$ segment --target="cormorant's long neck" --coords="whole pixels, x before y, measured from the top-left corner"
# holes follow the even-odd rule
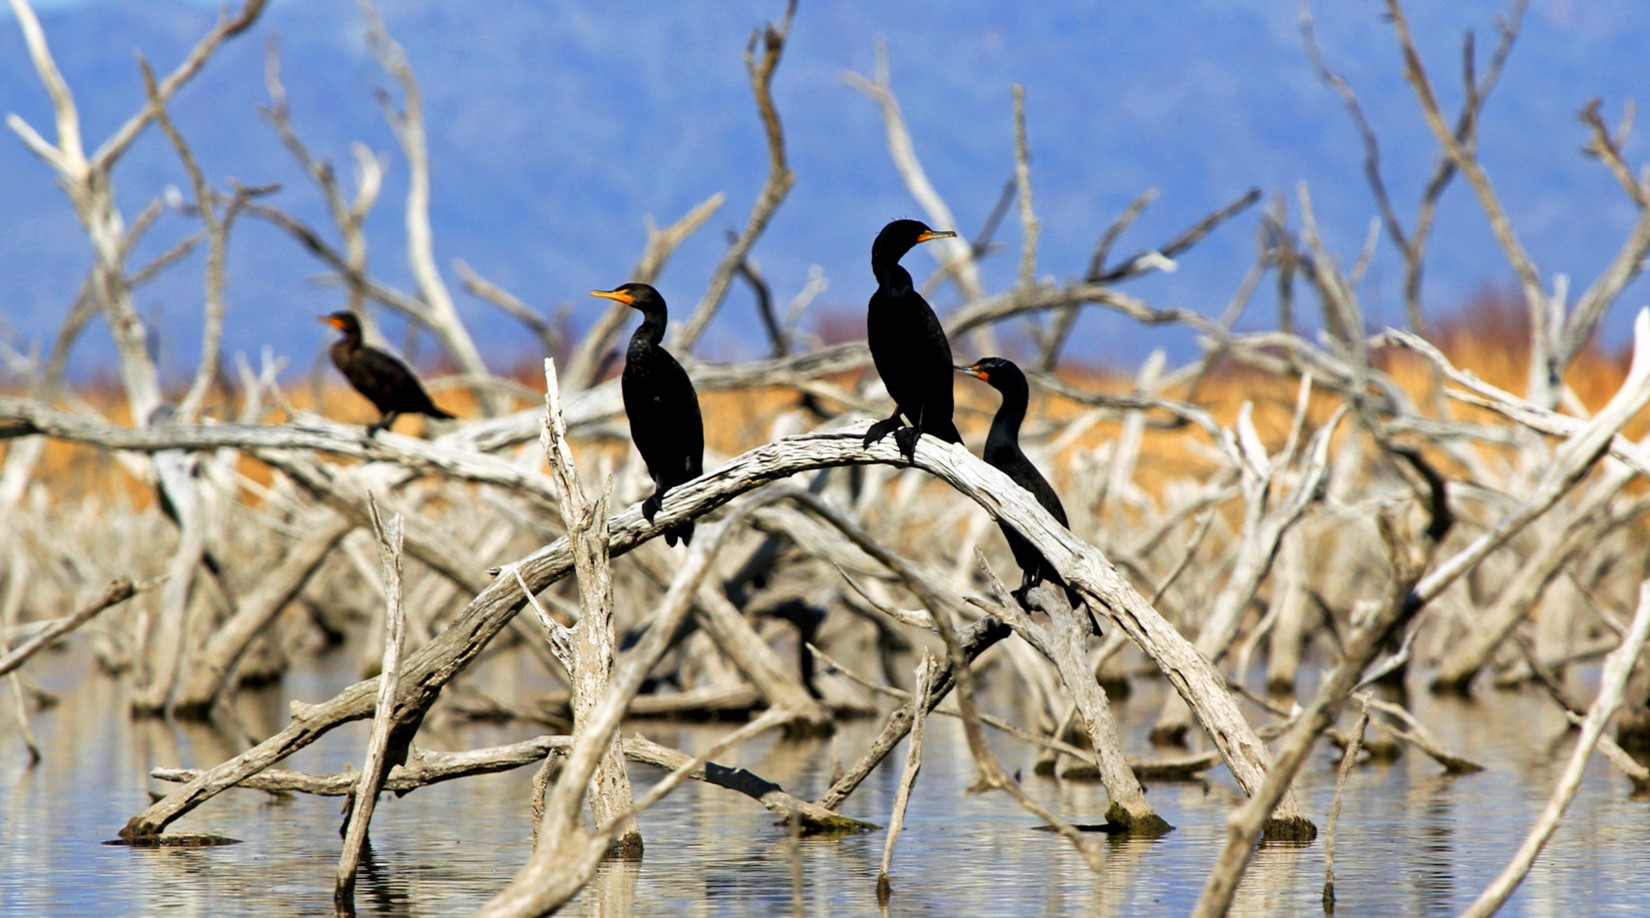
[[[1027,413],[1029,389],[1023,380],[1004,379],[1000,388],[1002,402],[993,420],[988,436],[988,446],[1003,445],[1013,445],[1017,447],[1020,429]]]
[[[650,310],[643,313],[644,318],[642,323],[632,337],[632,345],[643,342],[652,346],[657,346],[662,343],[667,325],[667,314],[662,310]]]
[[[898,263],[905,251],[891,252],[875,248],[872,255],[872,268],[881,290],[890,294],[903,294],[913,289],[913,281],[910,273]]]

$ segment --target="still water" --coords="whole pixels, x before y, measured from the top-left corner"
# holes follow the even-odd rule
[[[241,748],[205,727],[131,721],[120,685],[88,671],[79,653],[33,661],[31,676],[62,699],[32,721],[46,759],[31,770],[7,702],[0,717],[0,915],[331,915],[331,884],[338,854],[338,800],[229,791],[184,818],[172,830],[230,835],[244,843],[218,848],[136,849],[103,845],[163,785],[146,777],[151,765],[211,765]],[[1001,794],[968,796],[974,768],[954,720],[931,720],[922,771],[893,863],[892,915],[1173,915],[1188,911],[1220,849],[1223,821],[1237,794],[1223,769],[1202,782],[1151,784],[1151,801],[1178,830],[1158,840],[1108,843],[1103,871],[1092,875],[1066,844]],[[1473,899],[1506,862],[1535,818],[1573,741],[1549,701],[1533,693],[1489,693],[1478,703],[1413,695],[1413,710],[1452,750],[1490,766],[1485,773],[1453,777],[1412,751],[1394,764],[1358,768],[1348,785],[1336,846],[1337,915],[1451,915]],[[873,915],[883,833],[793,841],[758,804],[733,793],[690,782],[644,816],[645,860],[607,866],[564,914],[764,916],[802,911],[817,916]],[[441,784],[380,803],[372,827],[373,857],[357,883],[360,914],[449,916],[475,909],[508,880],[529,853],[529,770]],[[1627,800],[1627,783],[1596,755],[1566,820],[1503,915],[1650,914],[1650,802]],[[1325,853],[1321,838],[1310,847],[1260,850],[1237,898],[1236,915],[1320,915]],[[769,737],[723,756],[811,799],[828,785],[831,742],[783,743]],[[348,681],[352,660],[334,659],[325,670],[294,674],[284,688],[241,698],[247,730],[263,736],[281,726],[287,699],[323,700]],[[1029,791],[1076,822],[1101,822],[1106,801],[1097,785],[1026,777]],[[335,732],[284,766],[327,773],[361,759],[367,728],[359,723]],[[464,725],[420,733],[424,747],[455,749],[509,743],[538,732],[526,725]],[[885,824],[904,748],[849,799],[845,813]],[[1158,709],[1160,687],[1141,680],[1133,696],[1115,705],[1137,754],[1151,755],[1141,736]],[[1302,802],[1322,829],[1333,789],[1333,754],[1320,751],[1299,780]],[[725,726],[627,725],[658,741],[692,751],[711,743]],[[874,737],[878,723],[849,724],[835,741],[850,762]],[[1030,776],[1035,751],[999,736],[993,742],[1007,765]],[[488,689],[507,695],[515,678],[494,659]],[[644,787],[662,773],[638,765],[632,775]]]

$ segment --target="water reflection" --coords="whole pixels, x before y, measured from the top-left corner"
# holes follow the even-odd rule
[[[331,914],[331,879],[339,848],[337,800],[231,791],[179,822],[177,830],[239,837],[241,846],[194,849],[133,849],[102,846],[148,799],[150,765],[212,765],[284,723],[288,695],[249,692],[236,701],[240,724],[229,729],[130,720],[119,684],[83,673],[65,657],[62,704],[39,715],[34,724],[46,761],[32,770],[7,721],[0,718],[0,914]],[[1225,816],[1239,795],[1223,771],[1201,783],[1153,783],[1150,799],[1177,831],[1154,840],[1109,840],[1101,873],[1091,875],[1069,846],[1000,794],[967,795],[975,771],[954,720],[932,719],[924,767],[893,862],[890,915],[1134,915],[1185,912],[1195,899],[1223,842]],[[1539,810],[1573,739],[1544,697],[1496,694],[1476,703],[1412,696],[1415,712],[1451,749],[1491,766],[1485,773],[1453,777],[1413,751],[1391,764],[1359,768],[1348,783],[1337,845],[1338,914],[1453,914],[1473,898],[1508,859]],[[645,860],[607,863],[566,913],[583,916],[792,914],[878,915],[875,885],[883,834],[830,839],[797,838],[749,798],[691,783],[644,816]],[[435,786],[381,803],[357,886],[357,910],[362,915],[454,914],[474,909],[508,881],[528,855],[531,769]],[[1602,763],[1591,769],[1566,821],[1509,907],[1509,913],[1635,909],[1650,878],[1650,860],[1641,855],[1650,804],[1627,800],[1626,782]],[[1260,849],[1236,900],[1236,914],[1320,914],[1324,866],[1320,844]],[[807,798],[817,797],[830,783],[830,741],[795,743],[768,738],[725,757]],[[997,751],[1034,794],[1076,822],[1102,822],[1107,800],[1097,784],[1033,777],[1036,751],[994,735]],[[534,732],[526,726],[457,724],[436,719],[419,739],[425,746],[454,749],[509,742]],[[366,726],[344,727],[285,764],[327,772],[360,758]],[[1134,751],[1151,754],[1142,736],[1161,700],[1161,688],[1137,682],[1134,696],[1115,705]],[[849,801],[848,814],[883,824],[897,783],[897,765],[875,773]],[[1335,754],[1319,754],[1299,783],[1300,801],[1321,825],[1333,790]],[[652,739],[690,751],[708,745],[726,727],[647,724],[639,728]],[[352,680],[349,660],[335,670],[307,673],[290,682],[292,697],[318,701]],[[859,721],[837,738],[841,757],[850,760],[872,740],[880,724]],[[1013,717],[1018,698],[987,698],[997,711]],[[532,692],[510,673],[500,695]],[[637,766],[635,781],[643,789],[661,773]]]

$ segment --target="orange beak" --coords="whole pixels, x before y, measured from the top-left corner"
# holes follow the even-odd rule
[[[634,297],[628,293],[615,290],[613,291],[607,291],[591,290],[591,296],[613,300],[626,305],[634,305]]]
[[[958,235],[953,231],[942,231],[930,230],[920,234],[916,241],[920,243],[942,238],[950,238]]]
[[[342,321],[330,315],[322,316],[315,317],[317,321],[335,328],[336,329],[342,330],[343,326]]]
[[[964,367],[958,366],[954,367],[955,371],[963,374],[972,376],[985,381],[989,381],[989,373],[979,369],[978,364],[972,366]]]

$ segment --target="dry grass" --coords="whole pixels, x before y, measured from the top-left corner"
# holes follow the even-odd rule
[[[1467,315],[1440,324],[1434,336],[1453,363],[1504,389],[1521,394],[1527,367],[1527,336],[1522,311],[1506,297],[1486,293],[1471,301]],[[118,508],[143,509],[153,500],[152,489],[104,450],[60,441],[50,441],[36,478],[53,501],[117,501]],[[1290,426],[1299,384],[1246,367],[1227,365],[1218,368],[1199,389],[1196,402],[1224,426],[1233,423],[1243,402],[1252,402],[1255,426],[1270,447],[1282,442]],[[729,456],[762,444],[775,419],[799,406],[796,391],[784,387],[701,393],[709,452]],[[1154,494],[1167,482],[1209,473],[1215,466],[1187,444],[1208,440],[1195,428],[1152,425],[1144,433],[1139,485]],[[1590,411],[1602,405],[1619,387],[1627,369],[1624,355],[1609,356],[1595,344],[1573,364],[1564,381]],[[330,375],[326,386],[292,385],[286,394],[293,409],[318,413],[343,423],[364,425],[376,417],[371,405]],[[958,377],[958,425],[969,442],[978,444],[997,406],[996,393]],[[1435,380],[1423,362],[1407,354],[1376,354],[1376,364],[1412,398],[1423,405]],[[1028,437],[1037,426],[1056,428],[1090,409],[1060,395],[1034,395]],[[130,423],[125,402],[110,381],[85,385],[75,394],[117,424]],[[1124,376],[1079,369],[1062,371],[1061,379],[1088,392],[1125,394],[1132,382]],[[1100,449],[1119,434],[1115,420],[1096,423],[1061,456],[1063,466],[1077,453]],[[476,416],[477,402],[466,389],[436,386],[437,401],[461,418]],[[1340,400],[1317,393],[1308,412],[1309,428],[1325,421]],[[1498,424],[1494,414],[1467,406],[1450,405],[1456,418]],[[542,385],[537,366],[522,366],[504,374],[525,386]],[[242,472],[262,484],[270,479],[266,468],[250,459],[242,462]],[[426,423],[421,417],[398,420],[396,431],[418,436]],[[1650,417],[1639,417],[1624,432],[1635,439],[1650,429]],[[277,409],[265,416],[268,423],[283,423],[288,415]],[[515,400],[510,409],[533,407],[524,400]],[[1169,391],[1165,396],[1184,399],[1186,391]],[[10,445],[0,440],[0,458]]]

